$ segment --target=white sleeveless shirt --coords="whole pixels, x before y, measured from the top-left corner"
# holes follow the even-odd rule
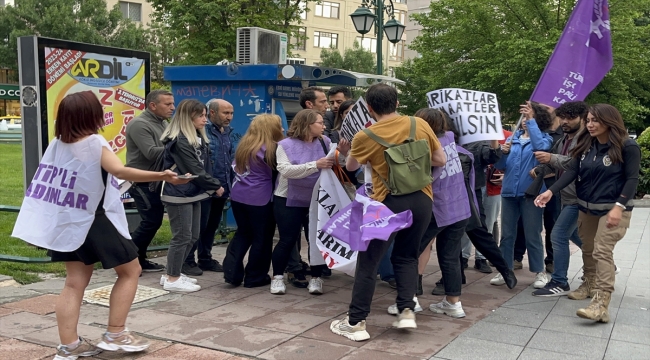
[[[12,235],[36,246],[62,252],[70,252],[78,249],[84,242],[95,217],[95,212],[104,193],[104,213],[121,235],[130,240],[124,208],[121,201],[117,181],[112,175],[108,173],[107,186],[103,184],[101,164],[102,147],[111,148],[105,139],[98,135],[92,135],[85,139],[71,144],[55,139],[50,143],[26,192]]]

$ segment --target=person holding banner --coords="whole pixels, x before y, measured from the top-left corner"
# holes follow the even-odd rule
[[[270,290],[271,294],[284,294],[286,290],[283,275],[289,261],[291,253],[300,239],[303,220],[307,217],[313,189],[319,177],[321,169],[331,169],[335,161],[326,157],[331,141],[323,135],[325,127],[322,115],[315,110],[305,109],[296,114],[287,133],[287,138],[279,142],[276,152],[277,168],[279,175],[276,189],[274,193],[274,212],[278,227],[279,240],[272,253],[273,275]],[[309,294],[322,294],[323,288],[322,272],[326,265],[311,266],[311,279],[308,286]],[[350,146],[341,144],[338,149],[342,154],[347,155]]]
[[[180,292],[195,292],[201,289],[194,279],[181,272],[182,267],[194,244],[200,236],[201,201],[207,199],[214,193],[219,197],[226,191],[219,181],[211,175],[212,171],[209,141],[204,129],[207,123],[206,112],[206,106],[197,100],[187,99],[180,103],[169,125],[163,133],[161,139],[165,145],[163,168],[170,169],[179,173],[192,173],[196,176],[190,183],[183,185],[163,184],[161,192],[161,200],[166,206],[172,232],[167,258],[167,274],[162,276],[160,282],[164,290]]]
[[[579,236],[583,242],[582,246],[585,282],[575,293],[571,298],[576,299],[592,298],[590,305],[576,312],[579,317],[606,323],[610,320],[608,308],[615,285],[615,265],[613,259],[613,252],[616,245],[625,235],[630,222],[633,205],[631,201],[635,194],[639,179],[641,153],[638,145],[634,140],[630,139],[621,115],[613,106],[605,104],[597,104],[589,107],[589,112],[584,123],[587,131],[581,131],[577,136],[576,144],[571,152],[572,160],[567,170],[551,188],[536,198],[535,205],[543,208],[554,195],[575,181],[575,187],[579,209],[578,220]]]
[[[268,274],[273,246],[273,239],[276,225],[273,213],[273,191],[277,175],[276,164],[276,155],[277,143],[284,138],[280,116],[262,113],[254,118],[238,145],[233,166],[235,174],[231,192],[231,199],[233,214],[238,225],[234,237],[229,243],[223,263],[225,282],[238,286],[243,282],[246,288],[270,285],[271,280]],[[244,268],[243,261],[248,251],[248,264]]]
[[[367,250],[358,253],[352,296],[347,316],[330,324],[330,331],[354,341],[364,341],[370,337],[366,329],[366,319],[369,313],[376,284],[377,271],[381,260],[390,245],[394,243],[391,259],[394,269],[397,285],[397,297],[396,301],[398,318],[393,324],[397,329],[417,328],[414,311],[416,304],[413,297],[417,289],[417,275],[418,253],[420,241],[431,218],[433,196],[430,182],[417,191],[400,195],[393,195],[386,184],[390,168],[384,156],[387,148],[375,140],[365,131],[360,131],[354,137],[352,142],[353,146],[347,159],[346,168],[351,171],[359,169],[360,165],[369,163],[372,169],[372,178],[373,192],[369,197],[384,204],[394,213],[410,210],[413,217],[412,225],[391,235],[388,241],[374,240],[370,241]],[[417,141],[425,140],[428,146],[431,166],[443,166],[446,162],[446,156],[435,135],[425,121],[421,119],[398,115],[396,111],[398,103],[396,89],[388,85],[379,83],[372,86],[367,90],[366,97],[369,112],[377,122],[366,129],[384,142],[391,144],[401,144],[411,136]]]
[[[104,126],[104,116],[102,106],[94,93],[90,91],[68,94],[58,106],[55,128],[55,137],[49,145],[41,161],[39,168],[27,189],[12,235],[37,246],[49,249],[52,261],[65,261],[66,278],[64,287],[56,301],[56,317],[60,341],[55,357],[58,360],[69,360],[96,355],[103,350],[135,352],[144,350],[149,347],[150,341],[131,332],[125,326],[127,316],[136,293],[141,269],[138,259],[138,248],[131,240],[116,178],[138,182],[166,181],[175,184],[188,183],[171,171],[157,172],[146,171],[124,166],[105,139],[96,133]],[[78,336],[77,328],[83,296],[98,261],[106,269],[114,268],[118,276],[111,293],[107,329],[97,347]],[[61,193],[60,201],[45,201],[43,194],[47,188],[47,193]]]
[[[544,256],[543,243],[541,238],[543,209],[536,207],[532,198],[526,197],[525,193],[533,181],[529,175],[530,170],[539,164],[534,155],[534,151],[549,151],[552,145],[552,137],[544,132],[551,126],[552,120],[546,108],[536,103],[527,101],[525,105],[522,105],[520,111],[524,118],[521,125],[502,147],[503,157],[495,164],[495,168],[504,171],[504,176],[502,184],[502,211],[501,215],[502,233],[500,244],[501,251],[509,269],[513,269],[514,245],[517,234],[517,223],[522,217],[529,260],[530,271],[536,274],[534,285],[536,289],[543,288],[549,281],[544,268]],[[502,274],[499,274],[490,281],[492,285],[504,285],[505,281]]]

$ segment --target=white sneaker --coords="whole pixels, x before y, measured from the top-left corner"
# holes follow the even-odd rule
[[[399,313],[398,309],[396,304],[394,304],[388,307],[388,313],[391,315],[398,315]],[[414,297],[413,300],[415,303],[416,304],[413,311],[416,313],[419,312],[423,311],[422,307],[421,307],[417,298],[418,297]]]
[[[181,277],[176,280],[177,281],[171,282],[166,278],[164,281],[163,289],[168,291],[179,292],[195,292],[201,290],[201,286],[192,283],[185,280]]]
[[[393,327],[400,329],[413,329],[418,327],[415,320],[415,313],[410,309],[406,307],[398,316],[398,320],[392,323]]]
[[[440,314],[445,314],[451,317],[456,318],[462,318],[466,316],[466,315],[463,309],[460,301],[454,304],[447,302],[446,297],[439,303],[431,304],[429,308],[432,312]]]
[[[370,338],[369,334],[366,329],[366,324],[365,320],[360,322],[353,326],[349,325],[349,319],[347,316],[341,320],[334,320],[330,326],[330,330],[334,333],[345,337],[351,340],[356,341],[362,341],[367,340]]]
[[[323,284],[323,280],[319,277],[315,278],[311,278],[311,279],[308,286],[308,290],[310,294],[314,294],[318,295],[323,294],[323,287],[322,289]]]
[[[500,286],[505,284],[505,281],[502,275],[499,272],[499,274],[494,277],[494,278],[490,280],[490,284],[497,286]]]
[[[273,294],[285,294],[286,290],[286,286],[283,279],[283,275],[276,275],[272,280],[271,284],[270,291]]]
[[[191,278],[186,275],[181,273],[180,278],[180,279],[184,281],[188,281],[193,284],[197,284],[197,280],[195,278]],[[165,274],[161,275],[160,284],[162,286],[164,286],[164,282],[167,278],[167,275],[163,275]]]
[[[549,281],[549,278],[545,272],[540,272],[536,274],[535,280],[533,284],[534,288],[539,289],[544,288]]]
[[[620,268],[616,265],[615,266],[615,273],[617,276],[620,272]]]

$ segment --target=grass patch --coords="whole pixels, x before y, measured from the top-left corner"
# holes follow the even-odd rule
[[[20,206],[22,202],[24,193],[23,187],[22,146],[18,144],[0,144],[0,185],[0,205]],[[19,239],[10,237],[17,217],[17,213],[0,212],[0,254],[4,255],[30,257],[47,257],[47,250],[41,250]],[[41,281],[38,273],[50,273],[65,277],[65,267],[63,263],[39,263],[29,264],[4,261],[0,261],[0,274],[11,276],[19,283],[26,284]],[[166,219],[153,240],[151,245],[167,245],[172,236],[168,220]]]

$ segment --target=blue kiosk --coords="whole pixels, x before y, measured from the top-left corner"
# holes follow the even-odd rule
[[[234,105],[234,115],[231,125],[233,129],[233,139],[236,144],[246,131],[254,116],[264,113],[271,113],[279,115],[283,122],[283,127],[287,130],[288,124],[296,113],[301,110],[298,99],[302,89],[311,86],[327,86],[343,85],[351,87],[367,87],[379,82],[403,84],[403,81],[387,76],[358,73],[339,69],[303,65],[281,64],[238,64],[232,63],[228,65],[172,66],[164,67],[164,79],[171,82],[172,92],[177,103],[185,99],[196,99],[204,103],[214,98],[223,99]],[[228,225],[234,225],[234,217],[228,215]]]

